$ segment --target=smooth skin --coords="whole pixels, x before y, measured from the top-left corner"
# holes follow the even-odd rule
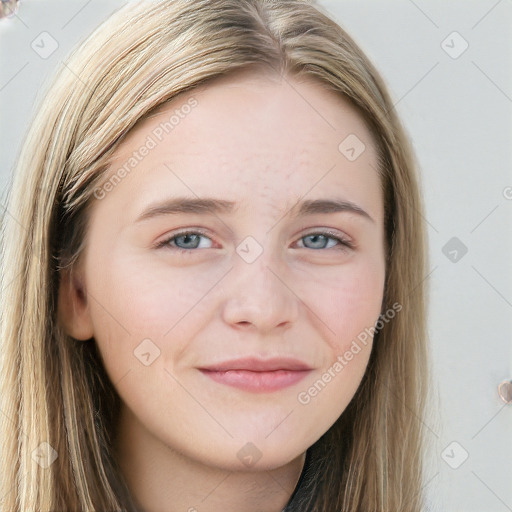
[[[136,125],[119,146],[109,172],[113,175],[168,121],[173,112],[193,98],[198,102],[126,176],[92,205],[86,245],[73,279],[66,272],[61,280],[59,314],[69,334],[85,343],[97,343],[108,374],[122,401],[115,446],[124,475],[135,497],[146,512],[280,512],[287,503],[303,468],[306,450],[332,426],[353,397],[365,372],[372,347],[371,339],[317,394],[308,391],[349,348],[359,333],[374,325],[380,315],[385,281],[384,208],[374,142],[360,115],[347,101],[312,80],[243,71],[182,94]],[[215,382],[197,368],[248,355],[260,358],[295,357],[313,368],[300,382],[274,392],[253,392]],[[211,198],[237,203],[231,212],[161,212],[139,219],[149,208],[184,195],[192,199]],[[320,199],[351,201],[368,215],[349,210],[294,216],[299,201]],[[352,133],[366,146],[353,162],[338,147]],[[311,397],[307,405],[297,400],[301,391]],[[176,236],[185,229],[197,234]],[[249,263],[246,256],[262,253]]]

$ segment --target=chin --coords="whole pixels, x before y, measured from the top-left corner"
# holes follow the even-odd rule
[[[235,439],[230,441],[229,445],[223,445],[219,443],[213,443],[209,445],[210,449],[208,453],[204,453],[198,457],[201,462],[208,465],[228,471],[243,472],[253,472],[274,470],[286,465],[302,455],[308,449],[307,445],[294,447],[280,439],[278,443],[271,443],[268,441],[240,441]],[[211,451],[212,446],[216,447],[215,451]],[[223,457],[219,458],[222,453]]]

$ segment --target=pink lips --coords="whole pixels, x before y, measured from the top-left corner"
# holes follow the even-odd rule
[[[300,381],[313,369],[308,365],[298,360],[290,358],[277,358],[265,360],[254,358],[245,358],[225,362],[207,367],[203,368],[199,368],[202,373],[217,382],[253,392],[270,392],[285,388],[294,384]]]

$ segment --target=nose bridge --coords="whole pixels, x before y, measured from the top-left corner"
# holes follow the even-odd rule
[[[269,244],[261,245],[254,239],[248,237],[238,245],[233,270],[230,275],[229,295],[226,300],[223,313],[225,321],[232,324],[249,323],[259,329],[266,330],[295,321],[298,315],[298,299],[287,285],[283,266],[277,254],[276,248],[272,249]]]

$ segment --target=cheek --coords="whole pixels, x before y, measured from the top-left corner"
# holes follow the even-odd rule
[[[322,368],[318,370],[312,378],[306,381],[297,394],[296,398],[301,413],[316,418],[326,429],[334,423],[353,398],[366,370],[372,347],[372,333],[369,329],[375,325],[381,311],[385,272],[384,266],[379,263],[360,262],[346,266],[321,285],[311,283],[311,290],[308,296],[313,298],[307,303],[311,308],[324,314],[322,325],[323,339],[328,345],[328,355]],[[315,432],[315,425],[310,425],[311,433]],[[319,290],[323,290],[323,294],[318,294]]]
[[[304,297],[308,297],[307,303],[311,310],[318,313],[326,340],[329,340],[333,354],[340,354],[348,350],[353,340],[367,329],[374,326],[380,314],[384,289],[385,273],[384,265],[379,261],[370,261],[359,260],[341,267],[320,279],[307,280],[307,287],[304,291]]]
[[[143,341],[149,339],[161,353],[160,363],[176,358],[194,334],[194,326],[200,327],[200,320],[204,321],[209,313],[205,310],[207,294],[219,283],[226,270],[222,268],[198,270],[192,266],[172,269],[158,261],[150,265],[142,258],[125,258],[117,257],[115,265],[95,266],[100,270],[95,273],[88,290],[95,299],[91,301],[91,312],[94,324],[95,338],[105,359],[105,365],[114,371],[119,372],[138,365],[133,353]]]

